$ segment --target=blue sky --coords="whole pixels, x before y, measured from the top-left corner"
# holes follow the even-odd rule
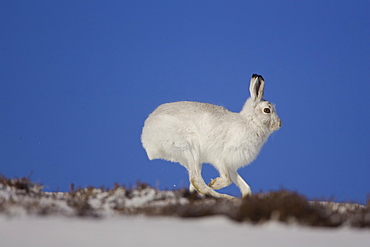
[[[300,192],[310,198],[330,198],[364,203],[370,190],[370,124],[369,109],[370,80],[369,65],[370,23],[368,15],[370,5],[368,1],[338,1],[0,1],[0,173],[9,177],[32,176],[32,180],[44,184],[46,190],[68,191],[71,182],[78,186],[101,186],[112,187],[114,182],[132,187],[139,180],[161,189],[183,188],[188,186],[187,172],[180,165],[161,160],[149,161],[140,142],[141,129],[146,116],[161,103],[184,100],[200,101],[221,105],[233,111],[239,111],[249,95],[248,87],[251,74],[256,73],[263,75],[266,81],[265,98],[276,104],[284,126],[272,135],[255,162],[239,171],[255,193],[283,188]],[[207,183],[218,175],[211,165],[205,164],[203,174]],[[232,185],[221,192],[240,196],[237,186]]]

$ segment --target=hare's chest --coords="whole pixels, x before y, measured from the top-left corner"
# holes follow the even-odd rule
[[[254,160],[255,160],[259,153],[263,144],[264,143],[259,140],[245,140],[242,142],[236,142],[232,144],[225,146],[225,147],[222,154],[224,160],[227,165],[235,169],[237,169],[244,166],[249,164],[250,163]]]

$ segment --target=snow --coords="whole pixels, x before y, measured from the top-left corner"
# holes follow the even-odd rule
[[[253,225],[249,223],[237,223],[221,216],[187,219],[164,217],[133,216],[123,217],[110,217],[102,219],[78,218],[28,216],[12,218],[0,216],[0,236],[1,246],[9,246],[16,247],[33,246],[44,247],[87,246],[91,247],[98,246],[164,246],[178,247],[187,246],[210,246],[215,247],[220,246],[272,246],[276,247],[305,246],[347,246],[369,246],[370,240],[370,231],[343,227],[339,228],[317,228],[289,225],[273,222],[261,225]]]
[[[141,185],[133,189],[122,187],[107,190],[92,188],[73,190],[67,193],[55,192],[44,192],[41,187],[26,179],[7,179],[0,176],[0,247],[45,246],[49,247],[70,246],[110,246],[169,246],[173,247],[192,246],[230,247],[241,246],[272,246],[276,247],[333,246],[370,246],[370,215],[369,206],[345,203],[325,202],[308,202],[303,198],[287,191],[273,192],[253,196],[246,201],[242,199],[219,201],[213,198],[198,197],[185,191],[161,191]],[[271,216],[268,221],[262,214],[258,225],[253,223],[252,217],[247,213],[255,207],[265,208],[266,203],[274,203],[275,207],[267,208],[272,215],[285,212],[283,210],[293,210],[285,216],[293,218],[282,223],[278,221],[279,217]],[[309,213],[315,208],[321,215],[330,221],[325,221],[329,226],[338,221],[341,227],[310,227],[307,215],[318,216]],[[248,203],[252,207],[242,208],[243,201]],[[236,217],[238,213],[244,213],[244,217]],[[296,214],[303,208],[309,210]],[[282,210],[279,203],[285,204]],[[321,205],[322,209],[317,209],[317,205]],[[258,215],[263,211],[255,211]],[[234,215],[232,210],[238,210]]]

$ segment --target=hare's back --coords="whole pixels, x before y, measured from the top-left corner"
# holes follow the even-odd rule
[[[206,132],[215,127],[217,124],[221,116],[227,114],[228,110],[222,107],[206,103],[186,101],[182,101],[178,102],[168,103],[161,105],[149,115],[145,122],[142,134],[142,140],[144,144],[166,142],[182,142],[194,133],[203,134],[199,132]]]
[[[147,152],[149,159],[155,159],[159,158],[173,161],[180,162],[179,158],[183,156],[183,151],[189,149],[187,138],[191,135],[197,124],[192,119],[199,119],[199,118],[205,107],[202,103],[192,102],[176,102],[170,103],[163,104],[153,111],[145,121],[141,137],[142,143]]]
[[[204,115],[212,117],[218,117],[230,113],[226,108],[219,106],[207,103],[196,102],[190,101],[180,101],[178,102],[166,103],[159,106],[151,115],[156,116],[167,115],[182,118],[190,118],[190,119]]]

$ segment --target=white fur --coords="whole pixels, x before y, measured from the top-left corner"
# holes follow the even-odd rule
[[[273,105],[267,101],[263,100],[264,82],[262,76],[253,75],[250,84],[250,92],[251,96],[246,102],[240,113],[231,112],[223,107],[205,103],[184,101],[164,104],[160,105],[146,120],[142,132],[141,140],[149,159],[162,159],[174,162],[178,162],[189,171],[190,190],[196,190],[202,194],[208,194],[216,197],[231,198],[231,196],[219,193],[213,190],[223,188],[234,182],[240,189],[243,196],[251,195],[251,190],[247,183],[236,173],[239,168],[249,164],[255,159],[271,133],[281,127],[281,122]],[[220,177],[215,179],[207,186],[201,176],[202,163],[210,163],[219,171]],[[265,108],[269,109],[271,113],[264,113]]]

